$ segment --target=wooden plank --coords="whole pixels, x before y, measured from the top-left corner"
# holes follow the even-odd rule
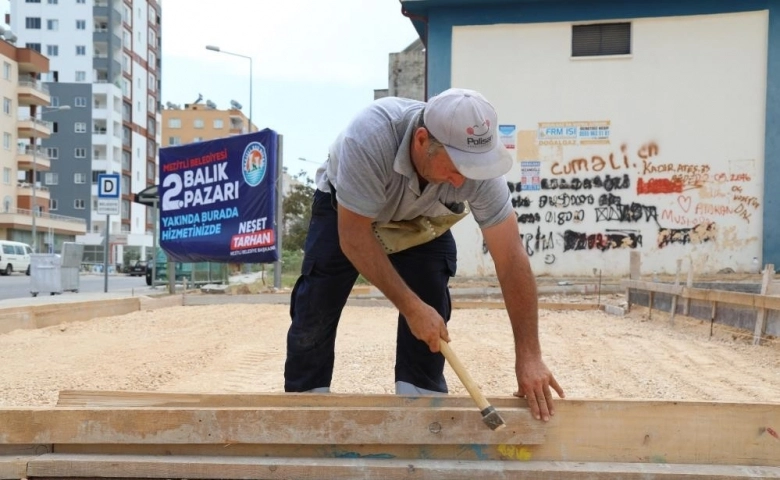
[[[671,304],[670,313],[670,325],[674,326],[674,319],[676,312],[678,299],[678,295],[673,295]],[[674,285],[676,287],[678,287],[680,283],[680,275],[682,264],[682,259],[678,259],[676,262],[676,269]]]
[[[693,260],[690,256],[688,259],[688,270],[687,274],[686,287],[689,289],[693,288],[694,275]],[[688,316],[690,308],[690,298],[684,298],[683,315]]]
[[[773,479],[780,478],[780,469],[769,467],[582,462],[458,461],[378,459],[349,459],[233,457],[202,457],[84,456],[50,454],[31,460],[28,470],[29,477],[44,478],[162,478],[211,479],[227,478],[239,480],[296,478],[303,479],[337,478],[342,479],[436,479],[459,480],[487,479],[520,480],[540,479],[607,480],[615,479],[634,480],[714,480]]]
[[[554,310],[554,311],[569,310],[573,311],[598,310],[600,306],[596,303],[577,303],[555,302],[538,302],[538,310]],[[452,306],[453,309],[506,309],[504,301],[453,301]]]
[[[759,345],[765,332],[765,323],[767,312],[765,308],[759,308],[757,313],[754,331],[753,345]],[[760,294],[765,296],[767,294],[769,286],[774,276],[774,264],[767,264],[763,272],[762,283]]]
[[[603,461],[778,466],[780,447],[780,404],[740,404],[692,402],[558,400],[555,415],[548,423],[533,420],[526,409],[501,408],[501,413],[509,427],[499,432],[489,431],[473,409],[439,408],[282,408],[265,407],[226,409],[203,408],[173,409],[14,409],[0,410],[0,443],[107,444],[313,444],[341,445],[370,444],[444,445],[478,446],[493,445],[508,458],[559,461]]]
[[[532,417],[528,409],[505,409],[500,412],[508,427],[496,433],[483,423],[480,412],[475,408],[456,408],[426,409],[422,408],[314,407],[309,408],[265,407],[225,409],[202,408],[196,409],[94,409],[64,408],[52,409],[0,409],[0,443],[78,443],[89,444],[112,443],[153,443],[166,444],[199,443],[336,444],[347,442],[372,444],[393,443],[453,444],[482,443],[538,444],[544,441],[544,425]]]
[[[362,395],[333,393],[327,394],[298,393],[218,394],[149,392],[139,391],[114,391],[66,390],[59,393],[57,407],[122,408],[152,407],[163,408],[186,407],[210,408],[301,407],[333,407],[352,408],[356,407],[421,408],[431,409],[440,408],[476,408],[471,397],[463,395],[431,395],[409,396],[385,394]],[[509,408],[527,408],[527,401],[513,396],[505,397],[492,397],[488,399],[496,409]]]
[[[682,296],[684,298],[737,305],[755,308],[764,308],[774,310],[780,310],[780,296],[763,296],[756,294],[718,290],[712,290],[691,288],[651,282],[640,282],[629,280],[624,280],[620,283],[627,288]]]
[[[19,480],[27,477],[27,464],[31,457],[18,456],[0,455],[0,480]]]

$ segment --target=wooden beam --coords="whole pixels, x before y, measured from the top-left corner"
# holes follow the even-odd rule
[[[50,454],[31,460],[28,469],[28,478],[169,478],[204,479],[227,478],[239,480],[297,478],[364,478],[393,480],[424,479],[471,480],[475,479],[528,480],[534,479],[609,480],[613,479],[634,480],[731,480],[780,478],[780,468],[764,467],[581,462],[459,461],[349,458],[337,459],[310,458],[210,457],[165,456],[161,457],[133,456],[64,455]]]
[[[560,400],[556,402],[556,414],[550,422],[544,423],[531,418],[526,408],[499,408],[508,425],[506,433],[489,431],[474,408],[447,407],[450,397],[429,398],[425,402],[437,401],[438,407],[361,407],[347,404],[334,408],[272,407],[229,407],[84,409],[60,407],[52,409],[0,409],[0,443],[106,444],[248,444],[405,445],[425,445],[427,449],[440,445],[460,445],[469,448],[495,446],[490,452],[499,452],[502,458],[554,461],[603,461],[775,466],[780,465],[780,441],[776,436],[780,428],[780,404],[741,404],[692,402]],[[252,398],[264,406],[267,402],[259,395]],[[367,395],[363,401],[370,402],[373,396]]]
[[[688,268],[686,286],[689,289],[693,288],[694,275],[693,260],[690,256],[688,259]],[[690,298],[684,298],[683,315],[688,317],[690,306]]]
[[[685,298],[743,306],[755,308],[764,308],[774,310],[780,310],[780,296],[765,296],[740,292],[735,292],[720,290],[712,290],[691,288],[651,282],[623,280],[621,285],[627,288],[652,292],[665,293],[675,295],[679,295]]]
[[[32,457],[0,455],[0,480],[19,480],[27,477],[27,468],[28,462]]]
[[[577,303],[555,302],[538,302],[538,310],[552,310],[556,311],[565,310],[577,311],[592,310],[597,310],[601,307],[596,303]],[[453,301],[452,306],[453,309],[506,309],[504,301]]]
[[[765,308],[759,308],[757,313],[754,331],[753,345],[759,345],[764,334],[765,328],[765,323],[767,312]],[[764,269],[760,294],[763,296],[767,295],[769,287],[772,282],[774,275],[774,264],[768,264]]]
[[[226,409],[203,408],[193,409],[103,409],[96,410],[72,408],[40,409],[0,409],[0,443],[45,443],[58,444],[147,443],[170,444],[194,443],[333,444],[349,442],[358,444],[407,443],[438,444],[485,443],[536,444],[544,442],[544,428],[541,422],[534,420],[528,409],[508,409],[500,412],[508,427],[495,433],[482,422],[481,413],[475,408],[450,408],[432,409],[416,408],[322,407],[300,408],[278,407],[255,407]]]
[[[384,407],[389,408],[476,408],[471,397],[463,395],[429,395],[409,396],[386,394],[358,395],[333,393],[327,394],[297,393],[251,393],[229,394],[152,392],[138,391],[114,391],[66,390],[59,393],[57,407],[120,408],[136,408],[140,407],[173,408],[185,407],[200,408],[241,408],[274,407],[302,408],[311,407],[372,408]],[[527,401],[513,396],[493,397],[488,399],[495,408],[527,408]]]

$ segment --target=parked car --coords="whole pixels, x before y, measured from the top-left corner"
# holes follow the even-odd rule
[[[30,268],[32,249],[29,245],[18,242],[4,240],[0,240],[0,275],[9,275],[15,271],[24,273],[29,276],[30,274]]]
[[[142,276],[146,275],[147,270],[148,266],[148,262],[144,260],[138,260],[129,266],[127,270],[127,274],[131,276]]]

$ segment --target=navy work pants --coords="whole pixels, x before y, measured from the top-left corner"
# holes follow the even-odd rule
[[[292,321],[287,335],[287,354],[285,366],[285,392],[302,392],[330,386],[333,372],[335,339],[340,315],[358,275],[357,271],[340,249],[335,197],[316,189],[312,206],[312,217],[307,236],[301,274],[292,292],[290,312]],[[389,255],[390,261],[410,289],[448,321],[451,313],[451,300],[448,287],[449,278],[456,273],[456,247],[452,232],[448,231],[441,236],[427,243]],[[397,330],[395,381],[406,382],[423,389],[447,393],[447,385],[443,374],[444,358],[440,353],[432,353],[426,343],[415,338],[408,327],[405,317],[399,314]]]

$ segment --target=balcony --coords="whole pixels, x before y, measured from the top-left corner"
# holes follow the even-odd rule
[[[85,219],[47,213],[42,212],[36,215],[36,229],[38,232],[45,231],[53,231],[54,233],[66,235],[82,235],[86,234],[86,221]],[[24,209],[10,209],[7,211],[0,210],[0,228],[9,228],[21,230],[32,230],[32,211]]]
[[[48,86],[39,81],[32,79],[20,79],[18,83],[18,105],[23,106],[37,105],[40,106],[48,105],[51,103],[51,99]]]
[[[40,147],[36,149],[30,145],[25,146],[20,146],[18,149],[16,159],[18,169],[24,171],[32,170],[34,164],[36,170],[40,172],[45,172],[50,170],[51,166],[50,158],[46,150]]]
[[[18,136],[22,138],[49,138],[51,134],[52,126],[51,122],[44,121],[31,117],[20,117],[17,124]]]
[[[30,207],[34,205],[37,205],[42,208],[50,203],[50,193],[48,188],[40,185],[38,185],[34,190],[31,183],[25,182],[19,182],[17,185],[17,205],[24,207]],[[35,198],[33,200],[33,194]]]

